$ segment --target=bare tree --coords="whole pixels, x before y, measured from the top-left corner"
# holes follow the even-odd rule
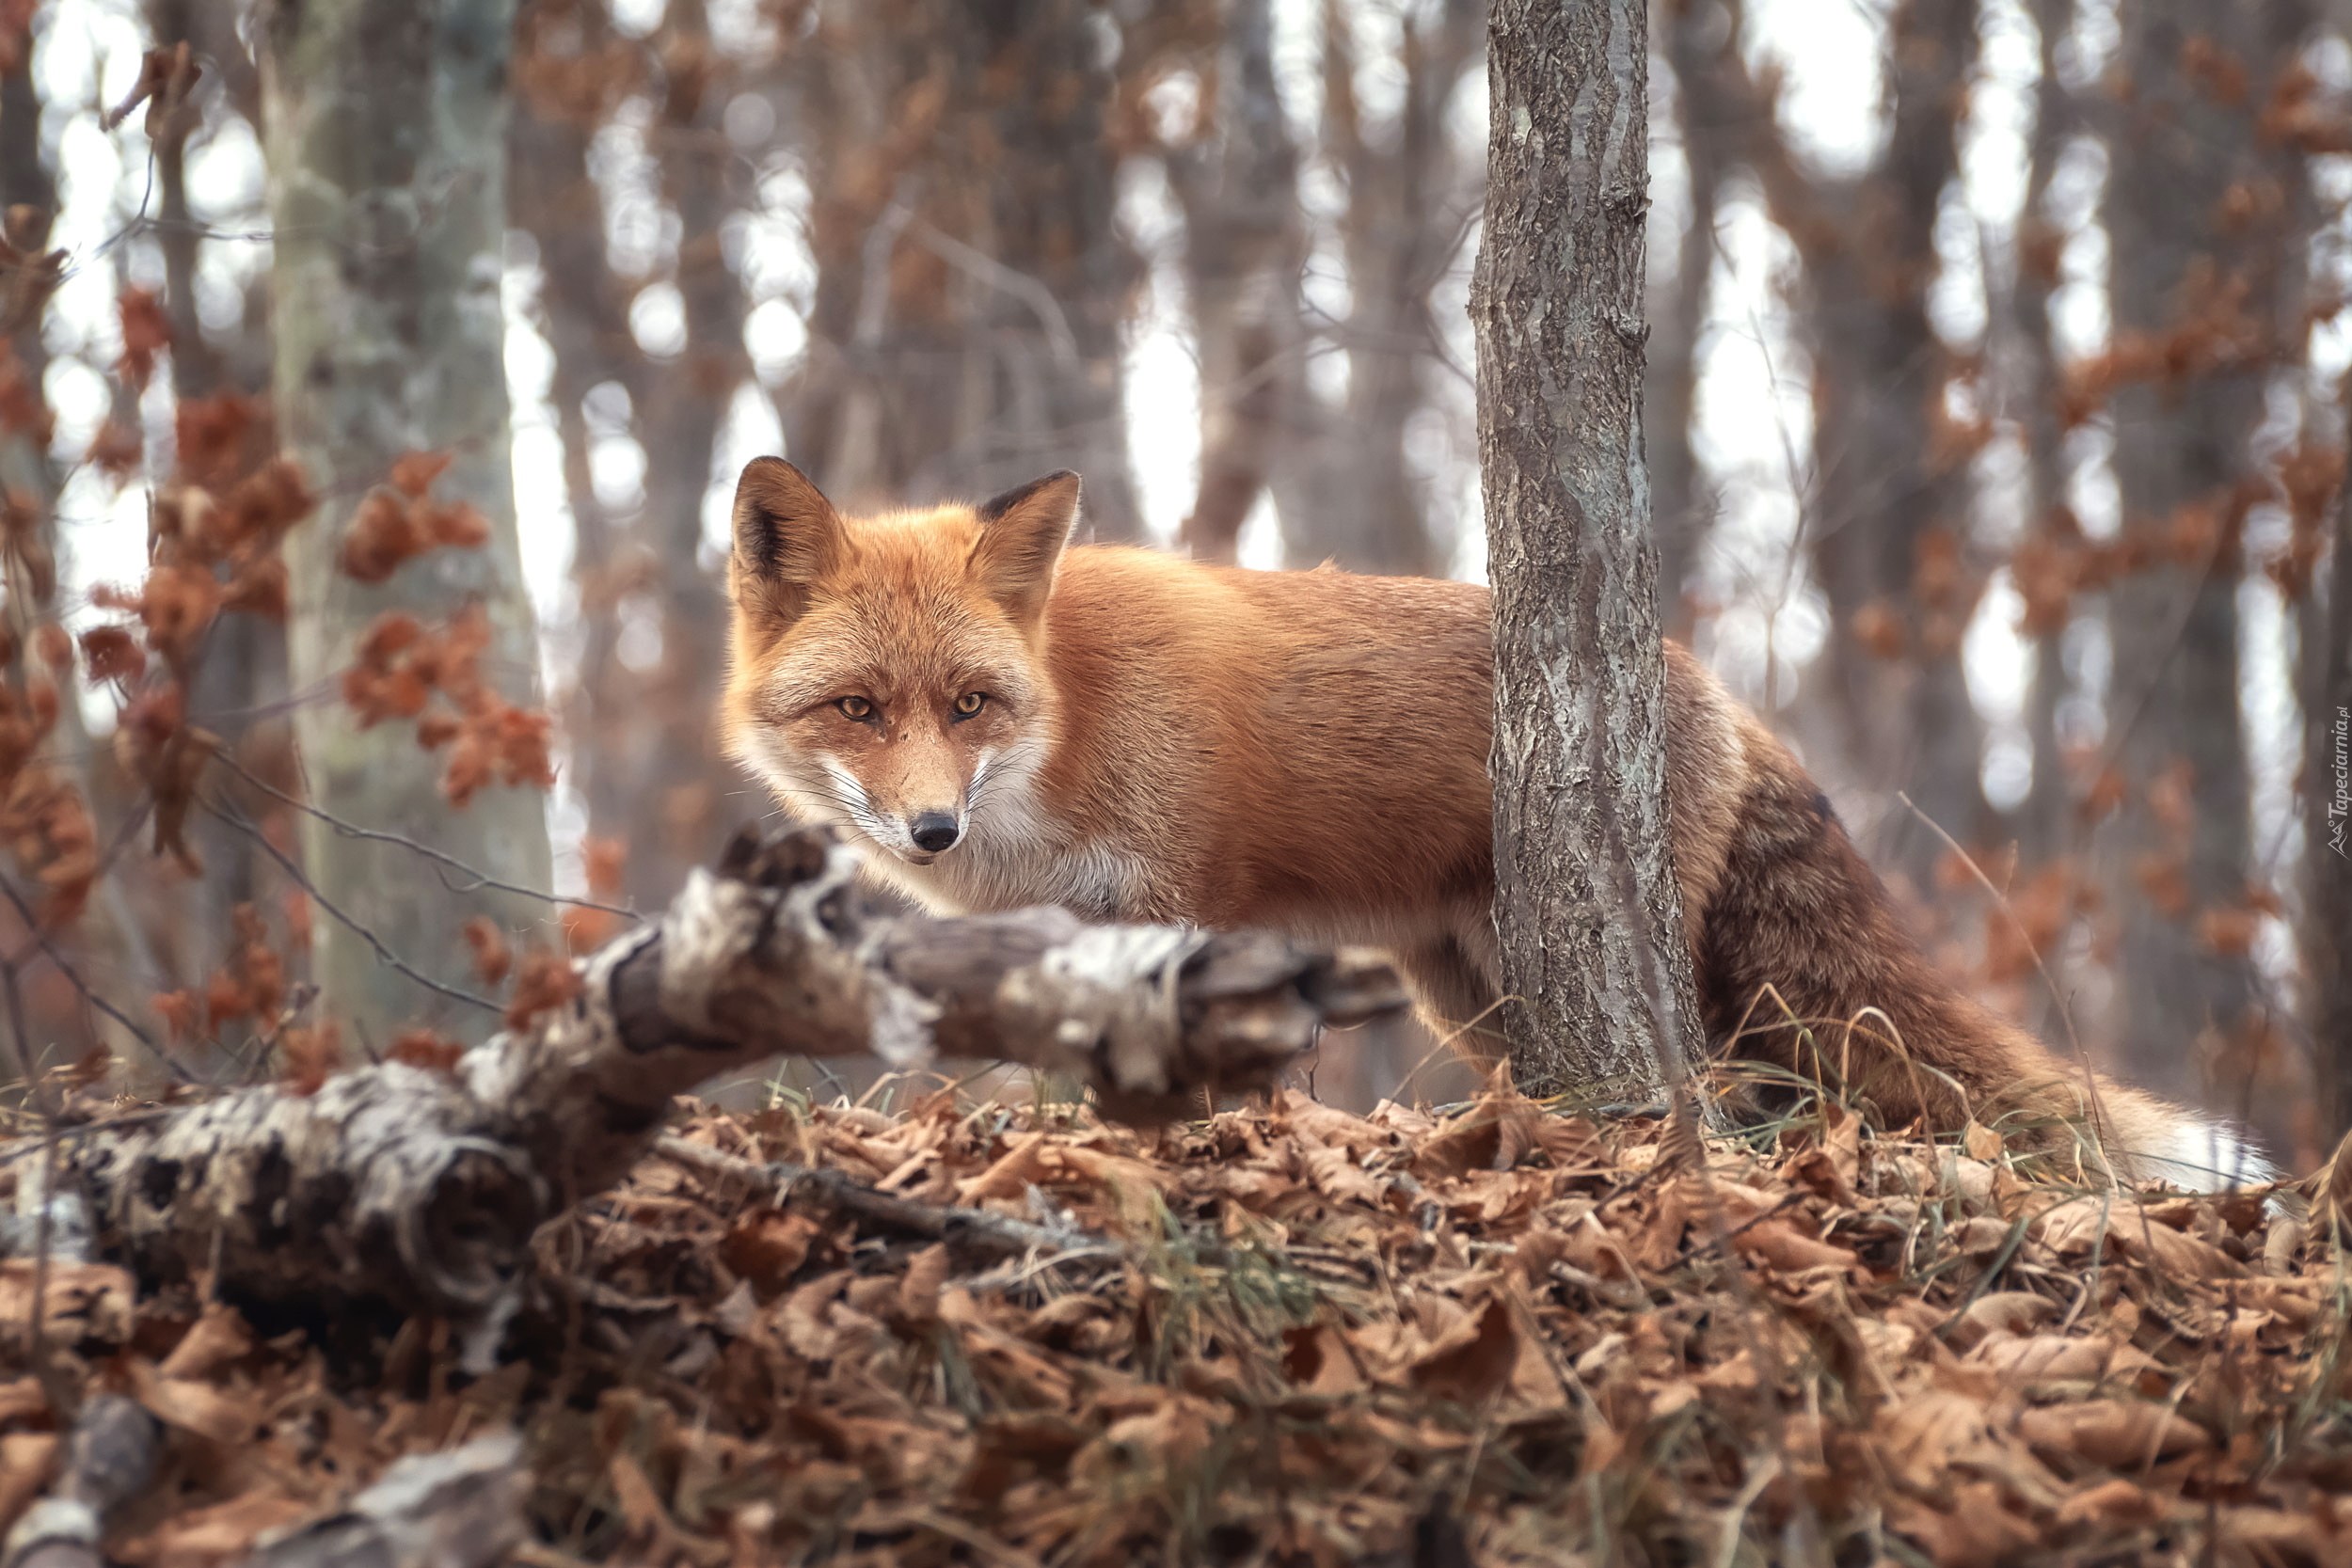
[[[440,622],[469,602],[483,608],[492,632],[483,673],[517,696],[535,686],[537,649],[521,576],[512,494],[501,299],[505,208],[504,143],[513,0],[315,0],[271,12],[262,62],[275,244],[276,404],[283,443],[327,499],[287,546],[294,583],[290,655],[294,687],[332,694],[366,630],[387,610]],[[332,816],[418,839],[506,881],[544,887],[550,868],[542,799],[533,791],[493,787],[458,812],[441,796],[438,763],[400,725],[365,728],[339,703],[304,707],[297,729],[313,801]],[[421,882],[404,850],[344,836],[310,820],[304,858],[322,896],[421,974],[448,982],[466,974],[463,919],[486,906],[519,927],[538,911]],[[475,507],[488,527],[482,548],[434,550],[372,584],[337,568],[355,512],[408,451],[446,452],[453,461],[434,494]],[[380,1040],[432,1000],[379,960],[371,943],[332,919],[321,921],[315,967],[329,1010]]]
[[[2107,839],[2122,939],[2125,1057],[2140,1081],[2176,1094],[2199,1092],[2198,1046],[2211,1053],[2246,1023],[2257,983],[2247,951],[2214,945],[2199,931],[2201,914],[2242,906],[2251,863],[2250,790],[2239,706],[2239,535],[2249,509],[2271,489],[2250,449],[2281,343],[2293,338],[2299,301],[2292,153],[2261,135],[2259,85],[2292,60],[2310,13],[2293,3],[2217,9],[2194,28],[2158,8],[2126,8],[2117,68],[2133,90],[2107,100],[2106,131],[2111,164],[2104,217],[2110,236],[2116,478],[2121,491],[2126,567],[2110,594],[2108,614],[2117,676],[2107,745],[2131,790]]]
[[[702,508],[732,398],[750,373],[743,343],[745,296],[727,257],[724,226],[747,202],[721,119],[738,69],[716,51],[701,0],[671,0],[657,48],[619,39],[600,0],[535,0],[521,16],[520,104],[510,134],[516,220],[537,239],[544,282],[540,302],[556,363],[551,389],[564,448],[566,487],[577,528],[582,644],[569,707],[580,747],[573,779],[588,803],[591,832],[628,846],[628,888],[642,903],[667,898],[715,847],[724,823],[708,689],[723,658],[724,603],[714,576],[701,562]],[[606,256],[602,198],[588,167],[591,138],[618,103],[635,92],[649,98],[659,193],[676,228],[675,260],[661,281],[675,288],[685,319],[683,345],[658,357],[642,353],[626,325],[638,280],[616,277]],[[630,515],[613,515],[594,491],[586,401],[605,385],[628,393],[628,424],[644,453],[643,500]],[[659,630],[659,654],[633,663],[619,657],[624,607]]]
[[[1307,567],[1330,559],[1356,569],[1415,575],[1441,575],[1447,559],[1430,526],[1428,488],[1407,461],[1408,427],[1431,399],[1430,380],[1445,372],[1430,304],[1432,292],[1456,259],[1478,201],[1477,168],[1464,166],[1447,134],[1446,109],[1461,81],[1479,60],[1483,0],[1448,0],[1401,18],[1402,90],[1392,123],[1374,125],[1357,96],[1356,74],[1360,56],[1350,8],[1330,0],[1324,7],[1322,146],[1345,189],[1346,206],[1336,221],[1347,275],[1348,310],[1341,321],[1308,320],[1307,326],[1347,353],[1345,398],[1335,407],[1302,409],[1285,435],[1288,456],[1276,474],[1288,562]]]
[[[1959,666],[1960,642],[1977,591],[1962,553],[1967,518],[1964,475],[1936,436],[1949,358],[1928,320],[1925,290],[1937,272],[1934,220],[1957,165],[1956,132],[1976,42],[1976,0],[1900,0],[1888,16],[1889,135],[1878,163],[1851,177],[1826,177],[1807,167],[1777,133],[1772,85],[1749,73],[1738,46],[1682,56],[1686,86],[1758,180],[1773,220],[1788,234],[1804,265],[1804,327],[1814,360],[1813,491],[1803,526],[1836,628],[1806,700],[1824,741],[1851,778],[1877,792],[1905,789],[1931,818],[1964,842],[1982,827],[1981,731]],[[1932,832],[1889,818],[1887,866],[1923,889],[1942,848]]]
[[[1486,219],[1471,298],[1479,348],[1479,417],[1495,618],[1494,742],[1496,903],[1513,1070],[1522,1087],[1658,1089],[1698,1057],[1700,1025],[1667,830],[1664,679],[1641,430],[1647,166],[1645,0],[1562,8],[1534,0],[1497,0],[1489,29],[1490,148]]]
[[[1935,439],[1947,357],[1927,317],[1926,292],[1938,268],[1932,231],[1941,201],[1957,166],[1956,132],[1977,35],[1975,0],[1905,0],[1889,17],[1893,124],[1883,163],[1853,182],[1817,182],[1799,234],[1814,300],[1817,508],[1813,556],[1837,627],[1827,666],[1845,746],[1859,778],[1881,788],[1903,787],[1933,821],[1965,843],[1986,827],[1979,778],[1982,731],[1961,672],[1960,644],[1977,595],[1963,556],[1968,520],[1965,472]],[[1887,862],[1921,892],[1944,848],[1932,832],[1901,816],[1889,821]]]
[[[1197,498],[1181,529],[1181,540],[1198,558],[1231,561],[1241,528],[1267,485],[1287,424],[1295,419],[1302,393],[1297,291],[1305,244],[1296,188],[1296,154],[1275,84],[1270,0],[1235,0],[1227,20],[1216,81],[1214,134],[1200,144],[1173,150],[1164,160],[1184,215],[1184,272],[1200,364],[1202,447]]]
[[[172,391],[182,403],[226,393],[250,397],[267,392],[271,371],[266,293],[261,291],[227,341],[215,342],[197,309],[196,283],[206,236],[190,205],[186,176],[188,141],[202,128],[202,100],[176,93],[162,124],[150,125],[156,185],[156,241],[166,270],[163,305],[170,324]],[[256,714],[286,694],[286,640],[283,626],[263,617],[236,614],[219,619],[209,631],[187,694],[190,709],[200,723],[228,728],[228,717]],[[146,10],[158,46],[188,44],[195,68],[219,79],[224,112],[252,120],[261,113],[259,73],[228,9],[192,0],[151,0]],[[233,942],[231,910],[261,895],[262,856],[244,834],[221,819],[204,816],[190,833],[208,873],[187,891],[196,916],[184,933],[200,942],[200,961],[216,964]],[[268,766],[266,753],[283,756],[285,722],[273,717],[240,725],[239,747],[247,765]]]
[[[983,8],[940,0],[839,0],[818,6],[813,47],[800,50],[788,106],[812,188],[810,237],[818,266],[807,361],[776,399],[788,451],[832,493],[860,507],[993,492],[1061,464],[1086,474],[1089,524],[1096,538],[1131,539],[1141,531],[1126,451],[1120,339],[1141,270],[1115,223],[1117,155],[1109,135],[1117,75],[1104,58],[1103,12],[1080,0],[1021,0]]]
[[[2303,777],[2308,884],[2302,944],[2311,985],[2308,1017],[2320,1095],[2318,1133],[2323,1144],[2352,1126],[2352,484],[2339,492],[2325,607],[2307,605],[2302,618],[2306,638],[2319,641],[2315,655],[2306,655],[2312,677],[2306,698],[2307,734]]]
[[[2079,529],[2064,500],[2060,382],[2051,333],[2050,302],[2058,279],[2060,238],[2042,211],[2058,162],[2079,119],[2058,71],[2059,46],[2074,13],[2073,0],[2037,0],[2031,10],[2041,42],[2041,71],[2036,93],[2034,128],[2028,147],[2026,189],[2009,285],[2007,330],[1998,342],[2010,410],[2020,425],[2025,446],[2029,518],[2015,575],[2026,601],[2025,631],[2035,640],[2035,681],[2028,698],[2027,725],[2033,751],[2033,773],[2026,798],[2010,818],[2027,862],[2043,863],[2064,852],[2073,842],[2071,808],[2057,717],[2065,683],[2061,641],[2072,617],[2072,579],[2063,570],[2042,574],[2030,569],[2035,556],[2047,556],[2054,564],[2080,546]]]
[[[44,157],[40,135],[40,104],[33,85],[28,53],[0,77],[0,199],[8,241],[25,260],[22,287],[40,291],[8,324],[5,372],[37,417],[0,431],[0,486],[38,499],[44,513],[55,486],[48,462],[47,409],[42,387],[48,354],[40,330],[40,311],[56,283],[56,264],[43,256],[58,199],[56,180]],[[12,629],[23,632],[26,595],[11,587],[8,610]]]
[[[723,226],[742,201],[727,176],[738,156],[720,125],[731,72],[712,43],[703,0],[670,0],[665,25],[658,146],[662,193],[679,221],[675,281],[685,310],[686,339],[682,351],[647,368],[635,414],[647,462],[643,522],[661,633],[660,661],[637,686],[642,738],[627,754],[635,766],[625,784],[636,805],[628,844],[640,878],[665,895],[711,855],[728,828],[713,776],[715,710],[699,693],[724,657],[725,599],[717,577],[700,562],[703,501],[712,483],[717,441],[737,388],[750,373],[743,336],[746,309],[742,291],[726,259]]]
[[[1710,0],[1668,0],[1660,8],[1662,52],[1674,73],[1676,119],[1688,177],[1690,212],[1672,258],[1673,273],[1654,287],[1645,365],[1645,419],[1661,611],[1670,635],[1687,635],[1691,618],[1684,603],[1692,568],[1712,510],[1712,498],[1705,494],[1691,436],[1698,380],[1698,356],[1714,261],[1719,193],[1740,135],[1722,121],[1725,105],[1709,88],[1722,72],[1724,54],[1740,46],[1732,10]]]
[[[64,251],[48,248],[59,193],[40,134],[40,108],[24,40],[8,39],[7,69],[0,71],[0,228],[11,251],[0,300],[0,512],[8,519],[4,560],[0,560],[0,635],[24,649],[38,630],[57,631],[59,559],[68,546],[56,524],[59,476],[50,453],[56,420],[44,386],[51,358],[42,333],[44,311],[68,261]],[[79,882],[79,872],[68,874],[63,834],[25,829],[51,816],[84,823],[105,761],[94,755],[77,702],[60,700],[30,767],[18,758],[0,801],[17,867],[37,892],[55,876]],[[111,887],[88,909],[78,893],[32,911],[13,879],[7,889],[14,911],[30,928],[23,934],[57,959],[42,928],[73,925],[68,943],[104,974],[137,973],[138,931]],[[71,1040],[76,1053],[92,1037],[122,1058],[130,1037],[88,1006],[76,1006],[72,1031],[37,1045],[21,1015],[12,1023],[18,1067],[30,1067],[33,1053]],[[34,699],[40,681],[21,654],[8,673],[13,700]]]
[[[518,15],[509,148],[510,221],[536,244],[540,272],[537,315],[554,357],[549,390],[563,451],[564,491],[573,524],[573,574],[579,595],[578,650],[568,689],[560,692],[572,755],[570,782],[585,801],[591,832],[634,846],[659,803],[632,786],[647,721],[632,673],[618,656],[621,601],[650,576],[646,553],[599,497],[592,478],[588,401],[596,388],[612,386],[629,392],[632,409],[644,391],[644,358],[628,327],[629,291],[609,263],[603,198],[589,167],[591,141],[617,104],[639,87],[645,65],[640,50],[615,34],[603,0],[526,0]],[[651,880],[647,857],[632,857],[627,892],[647,906],[672,892]],[[704,671],[707,690],[716,672]]]

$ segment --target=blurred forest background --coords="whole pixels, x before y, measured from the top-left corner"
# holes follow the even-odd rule
[[[1466,291],[1483,197],[1485,15],[1466,0],[523,0],[478,125],[503,122],[503,161],[418,175],[421,230],[502,182],[502,344],[505,394],[449,443],[461,511],[425,515],[437,474],[358,462],[286,387],[291,335],[326,336],[286,191],[301,95],[266,67],[275,20],[239,0],[0,0],[0,198],[9,208],[0,405],[14,721],[40,712],[44,667],[82,695],[8,742],[12,879],[0,933],[20,1037],[52,1064],[112,1051],[166,1077],[222,1076],[301,1045],[319,864],[358,828],[429,838],[389,776],[450,777],[411,747],[328,791],[299,764],[405,680],[413,653],[304,632],[326,548],[289,547],[294,641],[233,555],[185,557],[184,497],[244,495],[281,439],[321,505],[288,538],[342,539],[376,508],[492,562],[474,580],[433,579],[490,607],[485,628],[437,633],[516,707],[445,685],[458,746],[528,743],[544,703],[551,788],[516,753],[468,806],[515,882],[554,877],[563,934],[511,902],[463,940],[461,910],[374,933],[424,975],[495,980],[501,944],[599,941],[628,908],[656,910],[765,799],[714,752],[727,500],[742,461],[782,451],[849,506],[984,494],[1061,466],[1084,473],[1091,534],[1258,564],[1471,576],[1483,570]],[[2049,1038],[2163,1092],[2246,1115],[2304,1168],[2345,1120],[2352,1064],[2352,910],[2335,736],[2352,556],[2336,550],[2347,413],[2352,8],[2306,0],[1654,0],[1648,453],[1669,623],[1795,742],[1943,957]],[[207,625],[170,712],[111,627],[167,620],[154,571],[201,571]],[[1400,1031],[1325,1048],[1316,1089],[1356,1105],[1398,1089],[1429,1045]],[[465,872],[394,855],[361,880],[472,898]],[[480,1028],[455,983],[409,989],[417,1022],[459,1036]],[[182,766],[185,722],[220,737],[221,764]]]

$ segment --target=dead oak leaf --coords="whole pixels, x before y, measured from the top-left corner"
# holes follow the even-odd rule
[[[2040,1451],[2075,1458],[2109,1469],[2135,1469],[2176,1455],[2211,1449],[2213,1437],[2201,1427],[2160,1404],[2115,1400],[2094,1400],[2026,1410],[2017,1418],[2018,1433]]]
[[[1446,1335],[1414,1360],[1407,1374],[1415,1388],[1470,1408],[1484,1405],[1510,1386],[1519,1359],[1520,1335],[1508,1303],[1497,1296],[1462,1328]]]

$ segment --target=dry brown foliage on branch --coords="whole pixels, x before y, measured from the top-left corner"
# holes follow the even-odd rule
[[[1979,1128],[1958,1148],[1871,1137],[1834,1105],[1677,1166],[1655,1123],[1610,1130],[1506,1099],[1438,1115],[1390,1105],[1360,1118],[1286,1092],[1273,1105],[1151,1132],[940,1094],[904,1110],[788,1104],[751,1117],[702,1111],[624,1186],[542,1235],[535,1286],[498,1372],[468,1384],[431,1322],[261,1325],[182,1293],[135,1302],[129,1278],[103,1266],[51,1268],[45,1321],[70,1388],[119,1387],[163,1421],[180,1487],[128,1513],[108,1549],[129,1564],[236,1561],[259,1531],[326,1512],[402,1454],[439,1449],[510,1422],[526,1435],[539,1558],[658,1563],[1563,1563],[1722,1558],[1812,1544],[1827,1558],[1986,1565],[2106,1560],[2326,1564],[2352,1554],[2344,1275],[2328,1227],[2265,1215],[2261,1197],[2108,1193],[2035,1180]],[[0,1518],[22,1507],[54,1460],[60,1419],[33,1376],[0,1386]],[[25,1322],[30,1264],[0,1276],[0,1322]],[[24,1375],[24,1337],[10,1332],[0,1354]]]

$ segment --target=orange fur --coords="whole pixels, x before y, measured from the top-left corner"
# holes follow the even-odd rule
[[[1056,474],[990,502],[845,519],[788,464],[761,458],[739,484],[731,587],[737,609],[723,724],[730,747],[797,815],[848,826],[876,843],[876,873],[932,908],[968,911],[1058,902],[1092,918],[1263,927],[1389,948],[1428,1017],[1460,1025],[1490,1011],[1500,991],[1491,918],[1489,609],[1485,588],[1446,581],[1236,570],[1125,547],[1061,548],[1076,515],[1077,478]],[[1840,1080],[1894,1125],[1916,1119],[1940,1132],[2004,1117],[2029,1136],[2084,1117],[2083,1079],[2020,1030],[1976,1004],[1923,958],[1820,794],[1785,747],[1684,649],[1666,646],[1668,788],[1675,856],[1709,1038],[1743,1055]],[[2104,1081],[2097,1094],[2123,1171],[2185,1178],[2243,1155],[2225,1128]]]

